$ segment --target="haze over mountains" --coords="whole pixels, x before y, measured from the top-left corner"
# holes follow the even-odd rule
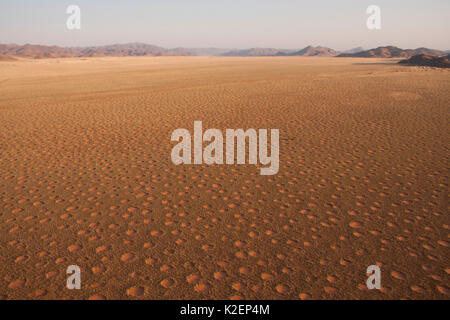
[[[252,49],[234,50],[233,50],[223,53],[222,56],[272,56],[283,55],[287,54],[293,50],[282,49],[270,48],[250,48]]]
[[[67,47],[34,45],[0,44],[0,60],[14,60],[18,57],[35,59],[48,58],[83,57],[128,56],[184,56],[188,55],[201,56],[239,56],[243,57],[260,56],[289,56],[342,57],[356,57],[401,58],[409,58],[416,55],[423,54],[435,56],[444,56],[446,52],[427,48],[407,49],[403,49],[393,46],[380,47],[368,50],[358,47],[341,53],[328,47],[316,46],[308,46],[300,50],[288,49],[266,48],[236,49],[233,50],[221,48],[177,48],[169,49],[154,45],[141,43],[128,43],[126,44],[116,44],[103,46],[81,47]]]
[[[347,50],[341,53],[352,54],[358,53],[364,51],[364,48],[362,47],[358,47],[354,48]]]

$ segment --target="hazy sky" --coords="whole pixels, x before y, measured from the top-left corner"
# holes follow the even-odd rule
[[[302,48],[309,44],[327,46],[340,50],[361,46],[368,48],[391,44],[406,48],[427,47],[450,50],[450,0],[307,0],[139,0],[0,0],[0,43],[25,43],[70,46],[82,46],[132,42],[143,42],[168,47],[213,47],[242,48],[257,47]],[[371,31],[366,28],[366,8],[373,3],[381,8],[382,30]],[[66,27],[66,8],[73,3],[81,8],[81,30],[69,31]]]

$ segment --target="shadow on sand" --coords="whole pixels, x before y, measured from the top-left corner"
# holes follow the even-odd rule
[[[399,65],[398,62],[399,61],[394,61],[390,62],[377,62],[361,63],[353,63],[353,65]]]

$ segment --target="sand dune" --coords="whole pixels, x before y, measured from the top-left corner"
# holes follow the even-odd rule
[[[0,146],[2,157],[0,168],[0,257],[0,298],[7,299],[184,299],[400,299],[449,299],[448,138],[449,91],[448,70],[406,67],[389,60],[283,57],[257,58],[145,57],[123,58],[55,59],[0,63]],[[170,159],[172,131],[178,128],[192,129],[193,120],[201,120],[207,128],[276,128],[280,130],[280,170],[276,176],[260,176],[257,165],[175,166]],[[382,268],[382,291],[366,289],[366,267],[375,264]],[[75,264],[82,269],[82,290],[65,289],[67,266]]]

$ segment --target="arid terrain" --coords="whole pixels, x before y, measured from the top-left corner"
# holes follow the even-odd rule
[[[13,299],[450,299],[450,225],[448,200],[450,85],[450,70],[400,65],[393,59],[276,57],[106,57],[1,61],[0,66],[0,298]],[[276,176],[261,176],[257,165],[174,165],[171,161],[171,133],[179,127],[192,131],[194,120],[202,120],[204,128],[280,129],[280,170]],[[81,266],[82,290],[66,289],[66,268],[71,265]],[[381,290],[367,290],[366,268],[376,263],[381,269]]]

